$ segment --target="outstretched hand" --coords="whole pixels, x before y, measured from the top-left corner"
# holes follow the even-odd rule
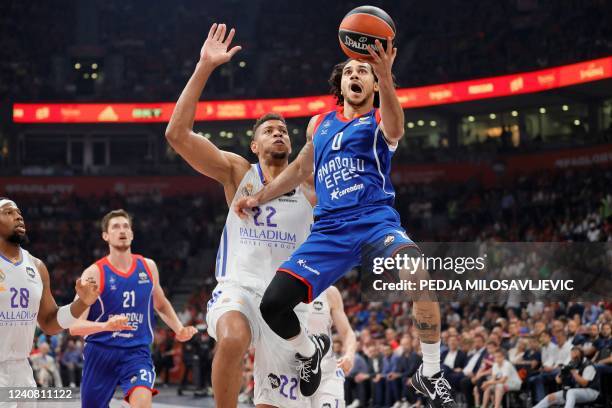
[[[229,61],[236,53],[242,49],[241,46],[235,46],[228,50],[235,34],[235,30],[232,28],[226,38],[226,25],[216,23],[212,25],[207,38],[201,50],[200,57],[201,61],[210,63],[215,67],[223,64]]]
[[[371,57],[367,61],[372,67],[377,77],[380,78],[386,75],[390,75],[395,58],[397,54],[397,48],[393,47],[392,41],[391,37],[388,37],[386,50],[385,50],[381,41],[376,38],[374,46],[368,47],[368,51]]]

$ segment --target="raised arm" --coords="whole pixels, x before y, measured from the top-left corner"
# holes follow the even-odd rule
[[[165,132],[166,139],[173,149],[197,171],[220,182],[225,186],[232,184],[248,170],[249,164],[247,160],[233,153],[222,151],[206,138],[194,132],[193,127],[197,104],[205,86],[215,68],[229,61],[242,47],[235,46],[228,50],[235,32],[232,28],[225,39],[226,29],[225,24],[213,24],[206,40],[201,50],[200,59],[192,75],[179,98]]]
[[[313,172],[314,164],[314,149],[312,141],[313,134],[318,115],[311,118],[306,131],[306,142],[296,159],[271,182],[265,186],[255,195],[248,197],[242,197],[235,202],[234,206],[234,210],[241,218],[245,218],[247,214],[245,210],[269,201],[292,190],[310,178]]]
[[[40,327],[47,335],[53,335],[71,327],[76,321],[96,300],[98,296],[98,285],[94,282],[77,279],[75,288],[78,297],[71,304],[59,307],[57,305],[51,291],[49,273],[45,265],[41,260],[34,258],[34,261],[37,268],[43,284],[43,291],[39,307],[39,312],[37,320]]]
[[[357,344],[356,336],[350,325],[349,321],[345,313],[341,294],[337,288],[333,286],[330,286],[327,292],[327,296],[330,306],[330,311],[333,323],[341,339],[343,347],[344,355],[337,360],[338,367],[343,369],[345,375],[349,373],[353,366]]]
[[[390,37],[387,42],[387,49],[385,50],[381,42],[376,39],[376,51],[370,48],[368,50],[371,56],[368,61],[371,65],[378,79],[380,105],[381,125],[385,137],[389,143],[395,145],[404,136],[404,113],[396,93],[392,72],[392,66],[397,53],[397,49],[393,47]]]

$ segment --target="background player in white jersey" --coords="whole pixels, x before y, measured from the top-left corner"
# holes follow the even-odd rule
[[[170,302],[166,297],[160,284],[158,267],[154,261],[131,252],[131,244],[134,238],[131,217],[125,210],[114,210],[104,216],[101,223],[102,237],[109,247],[109,254],[83,271],[82,279],[95,281],[100,286],[100,297],[70,329],[71,334],[85,336],[83,376],[81,387],[82,407],[107,407],[118,384],[122,387],[126,399],[132,407],[151,407],[153,395],[158,392],[154,389],[155,374],[149,347],[153,341],[153,309],[174,332],[178,341],[187,341],[198,331],[192,326],[183,327]]]
[[[94,282],[78,279],[76,283],[77,298],[70,304],[58,308],[51,292],[49,273],[44,263],[20,246],[28,242],[24,219],[16,203],[6,198],[0,198],[0,387],[36,387],[31,368],[27,360],[32,348],[37,321],[41,329],[48,335],[54,335],[71,326],[77,319],[98,297],[98,287]]]
[[[312,206],[314,202],[314,191],[305,182],[287,194],[253,210],[252,217],[244,221],[229,210],[219,249],[216,265],[216,277],[219,282],[208,305],[207,320],[209,333],[218,341],[212,367],[212,380],[216,406],[222,408],[235,407],[241,384],[243,356],[251,343],[256,347],[255,377],[256,385],[255,403],[259,406],[301,406],[294,369],[293,378],[278,371],[286,368],[270,366],[285,360],[279,358],[283,344],[262,320],[259,308],[261,297],[277,268],[307,236],[312,219]],[[212,142],[192,131],[197,103],[208,79],[216,67],[227,62],[240,50],[239,46],[230,47],[234,34],[233,28],[226,37],[226,25],[214,23],[201,50],[200,59],[192,76],[180,96],[166,131],[166,137],[170,145],[197,171],[220,182],[223,186],[228,207],[238,198],[256,193],[288,166],[291,144],[284,119],[279,114],[266,114],[255,123],[251,149],[258,156],[258,164],[251,164],[244,158],[233,153],[219,150]],[[281,404],[274,399],[280,395],[284,399]],[[288,356],[293,356],[294,352],[287,347]]]
[[[320,385],[316,392],[310,399],[310,408],[339,408],[345,406],[344,387],[345,375],[349,373],[353,365],[356,349],[356,337],[345,314],[342,297],[338,289],[331,285],[309,305],[309,312],[307,328],[310,333],[326,333],[331,338],[331,328],[334,326],[341,340],[344,354],[336,360],[331,352],[325,356],[321,364],[322,377]]]

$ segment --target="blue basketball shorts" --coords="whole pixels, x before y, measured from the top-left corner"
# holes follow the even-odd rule
[[[153,388],[156,375],[153,364],[149,346],[142,346],[127,348],[109,347],[90,342],[85,344],[83,354],[84,358],[83,373],[81,387],[81,406],[89,408],[108,407],[117,386],[121,387],[127,402],[132,391],[138,387],[144,387],[152,391],[154,396],[159,392]]]
[[[376,256],[389,257],[406,247],[416,247],[415,243],[410,239],[401,225],[399,215],[395,209],[386,205],[378,205],[359,210],[350,214],[333,218],[329,216],[315,221],[310,234],[304,243],[280,266],[278,270],[289,274],[301,280],[308,288],[308,299],[309,303],[348,272],[357,266],[361,265],[364,248],[368,248],[368,258],[374,249]]]

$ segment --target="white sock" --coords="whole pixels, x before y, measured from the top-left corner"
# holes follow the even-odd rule
[[[440,341],[432,344],[428,343],[421,342],[421,348],[423,356],[423,375],[427,377],[431,377],[440,371]]]
[[[313,356],[316,351],[315,345],[314,344],[307,335],[304,329],[305,328],[301,328],[300,333],[294,338],[289,340],[289,341],[298,354],[304,357],[309,357]]]

